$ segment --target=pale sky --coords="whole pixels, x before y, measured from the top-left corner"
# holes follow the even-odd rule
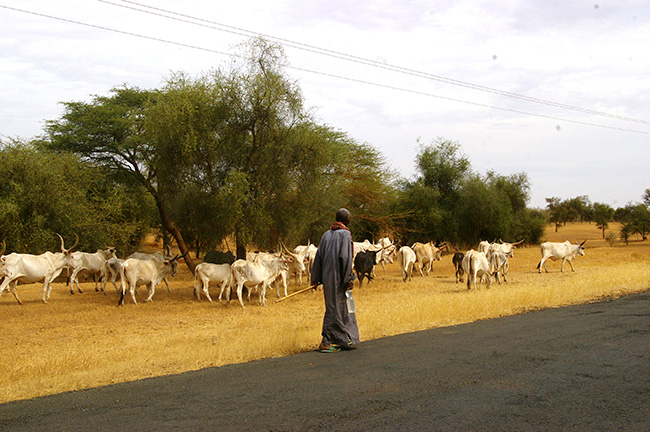
[[[111,88],[125,83],[145,89],[159,88],[172,73],[182,71],[194,76],[228,64],[235,46],[258,33],[283,44],[291,67],[287,72],[301,87],[307,107],[312,107],[317,121],[331,126],[379,149],[390,166],[409,179],[415,174],[414,163],[420,143],[428,144],[439,137],[458,142],[478,173],[493,170],[502,175],[526,172],[532,184],[530,207],[546,207],[545,197],[572,198],[579,195],[617,207],[639,201],[650,180],[647,168],[650,155],[650,1],[515,0],[461,1],[415,0],[349,1],[247,0],[228,2],[149,0],[59,0],[0,1],[0,136],[30,138],[42,134],[45,120],[57,119],[62,113],[60,102],[91,99],[92,95],[106,95]]]

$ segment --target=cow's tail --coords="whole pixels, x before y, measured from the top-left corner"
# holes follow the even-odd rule
[[[200,301],[201,299],[200,293],[199,290],[200,290],[199,283],[199,279],[198,272],[195,271],[194,278],[194,289],[196,298]]]
[[[118,307],[119,306],[124,304],[124,298],[126,290],[125,264],[120,267],[121,286],[120,293],[120,298],[118,303]]]

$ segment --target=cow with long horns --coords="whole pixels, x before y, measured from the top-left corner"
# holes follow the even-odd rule
[[[64,240],[57,232],[57,234],[61,241],[60,252],[53,253],[49,251],[39,255],[11,253],[0,258],[4,269],[5,278],[0,286],[0,296],[7,288],[11,291],[18,303],[22,304],[17,294],[16,287],[18,282],[25,283],[32,283],[43,281],[43,295],[42,300],[45,304],[50,297],[51,287],[51,283],[55,278],[59,276],[64,267],[71,265],[71,255],[72,251],[78,244],[78,237],[75,233],[75,243],[69,249],[65,249]]]

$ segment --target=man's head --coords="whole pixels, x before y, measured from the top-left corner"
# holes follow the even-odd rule
[[[336,211],[336,221],[339,222],[343,223],[344,225],[349,226],[348,225],[350,221],[350,213],[347,209],[343,208],[340,209]]]

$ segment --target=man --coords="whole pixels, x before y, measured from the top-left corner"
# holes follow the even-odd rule
[[[322,340],[318,349],[322,352],[335,352],[341,349],[353,349],[355,344],[360,342],[355,313],[348,310],[346,292],[352,289],[355,277],[352,271],[352,262],[353,254],[351,233],[348,227],[351,215],[347,209],[341,208],[336,213],[336,221],[321,238],[315,258],[311,275],[311,286],[315,289],[319,284],[323,284],[326,311],[323,321]]]

